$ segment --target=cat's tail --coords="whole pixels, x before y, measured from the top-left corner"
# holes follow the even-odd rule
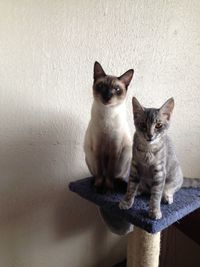
[[[191,187],[193,188],[197,188],[199,187],[200,189],[200,178],[185,178],[184,176],[183,181],[182,188],[187,188]]]

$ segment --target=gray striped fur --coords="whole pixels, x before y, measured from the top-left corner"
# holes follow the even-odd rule
[[[198,178],[185,178],[184,176],[182,187],[185,188],[191,187],[194,188],[199,188],[200,186],[200,179]]]
[[[173,203],[173,196],[176,191],[179,190],[183,182],[183,177],[181,169],[175,153],[174,147],[167,133],[169,127],[171,114],[174,107],[174,102],[173,98],[169,99],[160,109],[142,107],[136,98],[132,99],[133,107],[134,121],[136,130],[134,137],[133,152],[130,176],[126,195],[119,205],[120,209],[128,209],[133,205],[135,196],[139,193],[150,193],[149,216],[154,219],[158,219],[162,217],[160,206],[161,200],[169,204]]]

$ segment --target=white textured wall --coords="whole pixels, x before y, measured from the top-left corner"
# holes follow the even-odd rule
[[[18,0],[1,0],[0,5],[0,174],[0,267],[109,267],[125,254],[125,240],[114,236],[107,231],[100,221],[94,206],[68,191],[67,186],[69,181],[88,175],[82,148],[84,133],[89,119],[92,100],[91,90],[93,65],[95,60],[101,62],[107,72],[118,75],[130,68],[134,67],[135,71],[134,81],[130,87],[127,104],[132,131],[131,98],[133,94],[146,106],[160,106],[168,97],[175,96],[176,106],[171,131],[185,175],[193,177],[200,177],[200,166],[199,162],[200,150],[200,115],[200,0],[192,1],[182,0],[178,1],[114,0],[103,1],[81,0]]]

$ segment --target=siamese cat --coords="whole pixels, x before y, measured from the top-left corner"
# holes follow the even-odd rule
[[[132,152],[132,139],[130,134],[126,117],[126,110],[125,101],[128,88],[134,73],[133,68],[127,71],[119,77],[108,75],[105,73],[101,65],[97,62],[95,62],[94,67],[93,97],[94,99],[91,112],[91,117],[85,136],[84,147],[86,163],[91,173],[95,178],[94,186],[98,189],[113,191],[113,179],[118,178],[125,179],[129,174]]]

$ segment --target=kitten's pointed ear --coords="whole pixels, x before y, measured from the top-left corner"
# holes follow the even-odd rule
[[[93,77],[95,81],[99,78],[106,76],[106,74],[103,69],[101,65],[96,61],[95,60],[94,67],[94,73]]]
[[[144,107],[142,107],[138,100],[134,97],[132,98],[132,102],[133,110],[134,118],[136,118],[144,112]]]
[[[124,82],[125,87],[127,88],[129,85],[132,79],[134,72],[134,71],[135,70],[131,69],[127,71],[119,77],[118,78],[123,84]]]
[[[159,111],[162,115],[166,116],[168,120],[169,120],[173,110],[175,103],[174,104],[174,100],[175,99],[171,98],[167,100],[159,110]]]

